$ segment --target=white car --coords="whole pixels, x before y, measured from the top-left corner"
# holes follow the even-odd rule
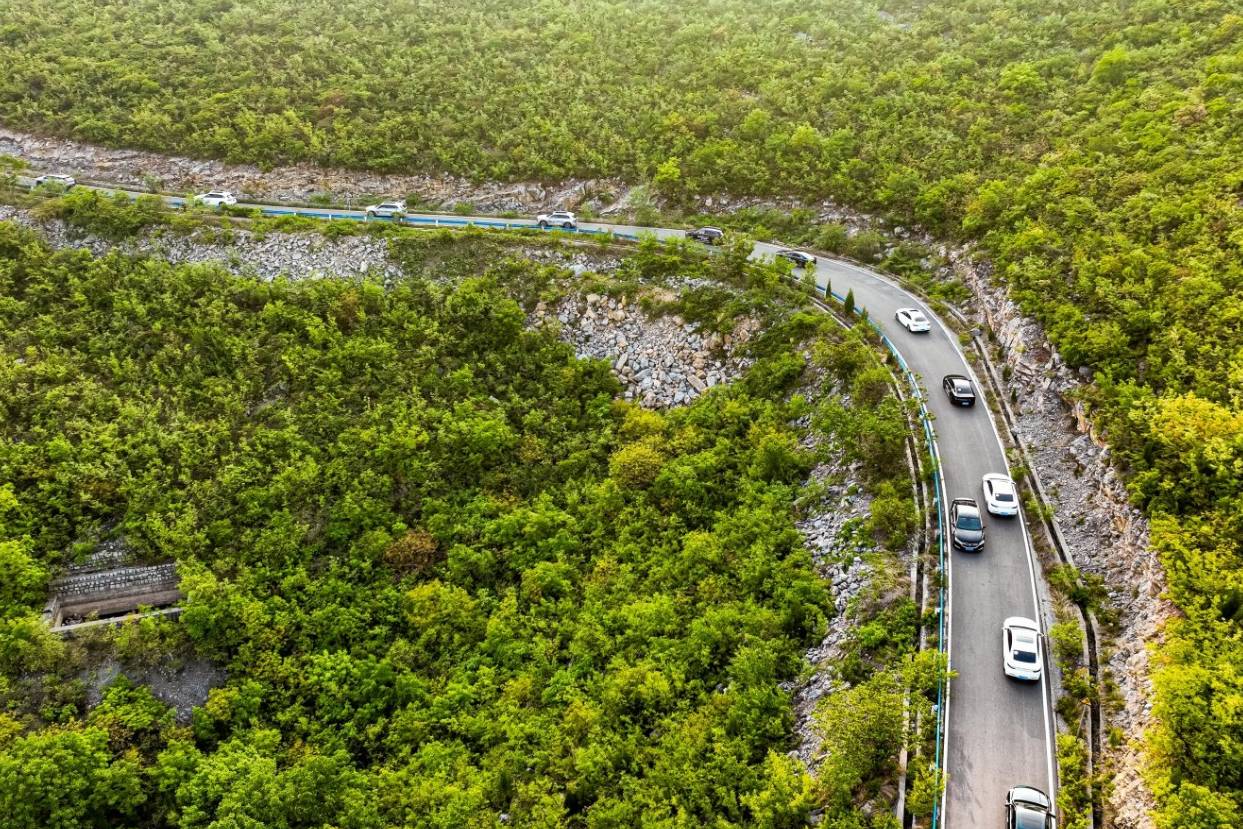
[[[911,333],[930,332],[930,321],[919,308],[904,308],[898,310],[895,315],[896,320]]]
[[[991,473],[983,476],[982,483],[987,511],[991,514],[999,516],[1013,516],[1019,513],[1019,502],[1017,488],[1013,480],[1005,475],[997,473]]]
[[[237,198],[231,191],[211,191],[206,193],[200,194],[195,196],[193,201],[198,204],[210,207],[232,206],[237,204]]]
[[[1039,629],[1035,621],[1022,617],[1010,617],[1005,620],[1003,627],[1003,665],[1006,676],[1021,680],[1040,681],[1042,673],[1042,659]]]
[[[365,212],[367,217],[392,217],[406,214],[406,203],[402,200],[393,200],[365,207]]]
[[[565,211],[556,211],[549,214],[540,214],[537,218],[537,223],[540,228],[546,228],[550,226],[566,228],[567,229],[577,228],[577,220],[576,216],[573,212]]]
[[[47,185],[51,185],[68,190],[76,185],[76,181],[72,176],[59,174],[43,174],[33,180],[32,189],[36,189]]]

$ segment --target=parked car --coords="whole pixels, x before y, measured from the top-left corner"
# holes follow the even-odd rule
[[[1049,799],[1042,791],[1031,787],[1019,786],[1011,789],[1006,796],[1007,829],[1056,829],[1056,822]]]
[[[1008,617],[1003,624],[1003,666],[1006,676],[1022,680],[1039,681],[1042,673],[1042,664],[1039,629],[1035,621],[1022,617]]]
[[[966,552],[973,552],[981,550],[985,541],[984,525],[978,505],[974,499],[966,498],[958,498],[951,502],[949,522],[952,545]]]
[[[898,310],[895,315],[896,320],[911,333],[930,332],[930,321],[919,308],[904,308]]]
[[[237,198],[231,191],[212,191],[205,193],[196,195],[192,201],[197,204],[209,207],[216,207],[237,205]]]
[[[365,209],[365,213],[368,218],[379,217],[391,218],[401,216],[406,213],[406,203],[402,200],[393,200],[367,206]]]
[[[972,383],[968,378],[962,375],[946,375],[943,379],[943,389],[953,404],[970,407],[974,406],[976,397]]]
[[[810,254],[801,251],[789,249],[782,249],[777,251],[775,255],[788,260],[796,267],[812,267],[816,262],[816,258]]]
[[[701,242],[708,245],[719,245],[723,243],[724,232],[720,229],[715,227],[705,226],[687,233],[687,238]]]
[[[577,219],[575,213],[568,211],[556,211],[549,214],[540,214],[537,218],[537,223],[540,228],[546,228],[550,226],[571,229],[577,228]]]
[[[983,476],[982,483],[986,508],[990,514],[1001,516],[1013,516],[1018,514],[1019,508],[1019,503],[1016,485],[1012,479],[1006,475],[998,473],[990,473]]]
[[[32,189],[40,188],[48,185],[67,190],[75,186],[76,181],[72,176],[60,174],[43,174],[34,179],[32,185]]]

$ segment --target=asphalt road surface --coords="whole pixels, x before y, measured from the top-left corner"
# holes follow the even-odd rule
[[[947,778],[941,825],[953,829],[981,829],[1004,826],[1004,801],[1007,791],[1018,784],[1039,788],[1055,798],[1052,699],[1047,678],[1039,683],[1020,683],[1003,675],[1001,639],[1004,618],[1022,615],[1047,625],[1043,589],[1023,518],[985,517],[987,542],[981,553],[950,552],[949,645],[951,669],[956,673],[947,702],[944,753]],[[1008,472],[1003,446],[984,399],[971,408],[953,406],[941,390],[941,377],[953,373],[971,376],[980,396],[987,394],[967,364],[954,336],[920,300],[883,276],[859,266],[821,257],[815,266],[818,287],[830,283],[835,294],[853,291],[857,307],[866,309],[922,381],[928,408],[932,413],[944,481],[944,504],[957,497],[973,497],[984,508],[981,477],[988,472]],[[535,221],[452,215],[409,214],[419,224],[535,227]],[[363,219],[362,211],[239,203],[271,214],[290,213],[322,218]],[[637,236],[649,234],[662,239],[682,237],[685,231],[583,222],[579,230]],[[920,307],[933,322],[930,333],[910,334],[895,321],[894,312],[903,307]],[[753,257],[771,257],[780,247],[758,242]],[[183,198],[163,197],[172,205],[183,204]]]

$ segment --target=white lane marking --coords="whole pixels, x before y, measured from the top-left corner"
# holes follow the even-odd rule
[[[1055,772],[1055,743],[1052,734],[1050,712],[1053,708],[1047,672],[1042,672],[1042,714],[1044,725],[1049,795],[1052,802],[1056,803],[1057,778]],[[1041,635],[1045,635],[1044,615],[1041,610],[1038,594],[1035,557],[1021,507],[1018,515],[1029,572],[1029,577],[1033,601],[1033,610]],[[984,388],[957,341],[939,317],[934,316],[949,338],[953,347],[957,351],[977,389],[983,394]],[[991,409],[985,401],[985,409],[998,446],[1002,449],[1003,462],[1007,476],[1012,477],[1007,454]]]

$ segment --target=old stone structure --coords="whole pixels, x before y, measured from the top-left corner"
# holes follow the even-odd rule
[[[44,619],[54,631],[66,631],[83,622],[96,618],[123,616],[142,608],[163,608],[175,604],[183,595],[179,592],[175,563],[148,565],[126,563],[128,555],[123,543],[113,541],[103,545],[83,563],[70,566],[67,574],[53,581],[51,585],[51,596],[44,612]]]

